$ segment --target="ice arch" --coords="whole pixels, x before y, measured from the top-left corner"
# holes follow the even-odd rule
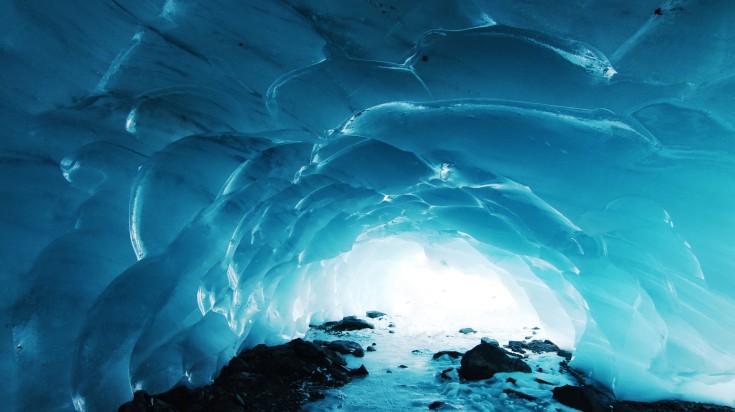
[[[461,256],[496,269],[516,296],[526,295],[547,324],[571,331],[576,347],[574,364],[624,398],[647,399],[674,397],[734,404],[735,383],[733,255],[735,243],[733,141],[733,4],[724,1],[705,5],[688,1],[547,5],[542,2],[388,1],[343,5],[308,1],[195,3],[170,0],[150,3],[112,2],[70,8],[53,2],[12,2],[2,16],[2,120],[3,266],[1,360],[4,399],[17,410],[107,410],[128,399],[134,386],[159,391],[177,383],[204,384],[239,347],[293,337],[304,331],[310,321],[339,316],[370,295],[350,296],[345,280],[366,282],[349,264],[351,257],[390,244],[450,259]],[[38,382],[49,383],[39,394]]]

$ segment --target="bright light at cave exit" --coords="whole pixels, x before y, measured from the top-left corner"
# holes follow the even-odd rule
[[[348,280],[344,286],[352,293],[345,314],[352,308],[357,313],[364,310],[378,310],[388,313],[392,318],[401,320],[402,326],[418,333],[445,334],[456,334],[460,328],[470,327],[478,331],[478,335],[501,339],[523,339],[532,327],[541,326],[538,315],[525,294],[513,281],[513,276],[502,268],[493,264],[464,240],[457,239],[427,248],[414,241],[390,237],[357,244],[352,251],[342,256],[338,269]]]

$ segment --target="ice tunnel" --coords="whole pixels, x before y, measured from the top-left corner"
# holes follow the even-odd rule
[[[175,0],[74,2],[7,0],[0,15],[1,222],[0,377],[4,411],[105,411],[130,399],[134,390],[162,391],[179,384],[206,385],[236,351],[260,343],[277,343],[302,335],[309,325],[370,309],[411,310],[404,301],[425,299],[446,311],[494,304],[471,286],[452,301],[428,297],[429,284],[472,275],[494,280],[516,302],[575,349],[572,365],[626,400],[686,399],[735,406],[735,27],[735,2],[683,0],[519,1],[512,0],[214,1]],[[449,276],[438,280],[411,271],[419,267]]]

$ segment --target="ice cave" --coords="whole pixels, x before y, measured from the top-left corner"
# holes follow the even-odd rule
[[[624,400],[680,399],[735,406],[735,23],[735,2],[727,0],[615,0],[550,2],[542,0],[275,0],[271,1],[119,0],[80,2],[5,0],[0,13],[0,174],[2,245],[0,391],[3,411],[109,411],[132,398],[134,390],[161,392],[178,385],[207,385],[236,352],[262,343],[275,345],[304,335],[310,325],[376,309],[423,319],[429,328],[448,314],[474,325],[495,318],[481,315],[498,304],[513,306],[502,317],[518,324],[534,318],[556,341],[575,351],[571,365]]]

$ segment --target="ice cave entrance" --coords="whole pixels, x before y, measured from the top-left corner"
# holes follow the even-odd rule
[[[331,318],[353,314],[364,315],[367,310],[379,310],[400,321],[402,330],[415,334],[443,336],[456,333],[463,328],[471,328],[477,331],[476,337],[486,336],[501,341],[512,339],[521,340],[532,333],[533,328],[543,327],[543,337],[551,339],[561,346],[570,348],[574,346],[574,331],[568,315],[561,310],[555,311],[554,324],[549,324],[540,318],[537,309],[550,303],[534,304],[511,271],[520,267],[511,263],[504,268],[503,259],[496,263],[462,239],[454,239],[435,243],[423,241],[413,236],[407,238],[393,236],[356,243],[352,250],[322,263],[326,278],[332,275],[342,300],[340,313],[315,313],[311,323],[323,321],[322,317]]]

